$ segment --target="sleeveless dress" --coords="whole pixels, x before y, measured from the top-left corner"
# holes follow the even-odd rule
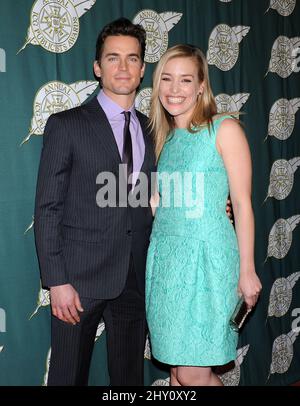
[[[230,317],[238,301],[237,288],[239,276],[239,253],[235,231],[226,213],[226,203],[229,191],[228,177],[221,157],[216,148],[216,134],[221,123],[228,115],[214,120],[209,133],[207,126],[196,133],[190,133],[185,129],[177,129],[172,132],[164,146],[158,164],[158,187],[160,195],[160,202],[155,215],[147,258],[146,275],[146,309],[152,353],[157,360],[170,365],[203,366],[223,365],[236,358],[236,350],[238,334],[229,327]]]

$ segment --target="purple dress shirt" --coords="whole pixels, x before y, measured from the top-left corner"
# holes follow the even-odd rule
[[[105,94],[103,90],[101,90],[96,98],[104,111],[111,126],[119,152],[121,158],[122,155],[123,147],[123,130],[125,122],[125,116],[121,113],[125,110],[121,107]],[[132,105],[129,110],[131,113],[130,126],[130,130],[132,141],[133,163],[133,173],[132,175],[133,185],[135,185],[144,160],[145,150],[145,145],[144,138],[141,126],[136,114],[134,105]]]

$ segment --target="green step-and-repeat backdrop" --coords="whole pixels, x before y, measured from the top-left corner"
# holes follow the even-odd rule
[[[253,201],[256,223],[256,268],[263,285],[262,295],[256,308],[241,333],[234,368],[220,375],[225,385],[288,385],[300,379],[300,191],[300,44],[300,1],[290,0],[0,0],[0,385],[46,385],[50,350],[49,293],[41,288],[32,227],[36,180],[44,128],[50,114],[77,106],[99,91],[92,70],[97,35],[106,23],[123,16],[143,25],[147,31],[146,74],[136,99],[137,109],[148,114],[151,92],[151,76],[156,64],[167,48],[179,43],[192,43],[200,47],[207,55],[213,89],[219,111],[240,110],[253,157]],[[109,383],[106,362],[105,325],[100,323],[97,333],[90,377],[90,385],[105,385]],[[145,350],[146,384],[169,385],[168,372],[152,361],[148,340]]]

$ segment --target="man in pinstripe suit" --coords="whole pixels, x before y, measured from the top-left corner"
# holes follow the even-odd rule
[[[129,132],[131,139],[133,172],[145,173],[148,180],[155,169],[155,160],[151,138],[147,128],[147,118],[134,109],[135,94],[145,70],[144,59],[146,34],[143,28],[123,18],[106,25],[99,35],[96,48],[95,74],[101,82],[102,89],[97,97],[80,107],[52,115],[46,125],[38,177],[35,210],[35,236],[43,286],[50,288],[52,313],[51,320],[52,331],[51,340],[52,349],[48,381],[48,385],[87,385],[89,369],[97,326],[102,316],[105,321],[107,337],[108,365],[111,385],[143,385],[143,358],[146,328],[144,302],[144,279],[146,255],[152,223],[151,207],[134,207],[119,205],[115,207],[99,207],[96,202],[96,195],[99,188],[95,181],[100,172],[112,172],[119,179],[119,166],[123,161],[125,116],[129,117]],[[147,202],[151,198],[149,181],[147,188]],[[133,177],[133,185],[140,181]]]

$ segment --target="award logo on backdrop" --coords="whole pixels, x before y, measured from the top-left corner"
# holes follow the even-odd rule
[[[30,17],[30,23],[24,45],[19,51],[20,52],[29,44],[42,46],[47,51],[55,53],[62,53],[66,52],[74,46],[78,38],[80,29],[79,18],[95,5],[96,0],[36,0],[33,5]]]
[[[224,113],[229,112],[240,111],[242,107],[247,101],[250,95],[250,93],[240,93],[232,95],[231,96],[227,94],[223,93],[219,94],[215,97],[218,113]]]
[[[5,73],[6,71],[6,53],[4,49],[0,48],[0,73]]]
[[[248,33],[251,28],[248,26],[237,26],[231,27],[226,24],[220,24],[215,27],[211,33],[209,38],[208,45],[207,58],[208,64],[217,66],[221,71],[227,71],[233,68],[237,61],[239,56],[239,44],[242,40]]]
[[[278,75],[283,78],[287,78],[289,76],[294,72],[297,72],[296,60],[298,52],[294,52],[300,47],[300,37],[289,38],[285,36],[279,36],[274,42],[272,47],[268,70],[265,76],[270,72],[276,73]]]
[[[101,319],[99,323],[97,328],[95,337],[94,341],[96,342],[100,337],[104,331],[105,329],[105,324],[103,319]]]
[[[158,379],[153,382],[151,386],[170,386],[170,378],[165,378],[167,379]]]
[[[296,0],[270,0],[270,4],[269,7],[266,12],[267,12],[271,9],[273,9],[277,11],[280,15],[285,16],[289,16],[294,10],[296,4]]]
[[[288,139],[291,135],[294,129],[295,123],[295,115],[298,110],[300,106],[300,98],[296,98],[289,100],[284,98],[280,98],[273,104],[270,110],[269,116],[268,131],[268,136],[273,136],[280,140],[284,140]]]
[[[267,258],[272,256],[277,259],[281,259],[285,257],[290,249],[292,243],[293,233],[294,230],[300,221],[300,215],[294,215],[287,219],[281,218],[276,221],[273,226],[269,234],[268,246],[267,251]]]
[[[36,94],[33,104],[33,115],[30,128],[29,133],[22,142],[22,144],[28,141],[32,135],[43,135],[47,120],[51,114],[73,108],[79,106],[94,92],[98,85],[98,81],[79,81],[71,84],[67,84],[59,81],[51,81],[41,87]]]
[[[51,354],[51,347],[50,347],[47,354],[46,359],[45,373],[44,374],[43,382],[42,386],[47,386],[48,377],[49,371],[50,362]]]
[[[6,313],[4,309],[2,308],[0,308],[0,333],[5,333],[6,331]]]
[[[145,349],[144,354],[144,358],[150,360],[151,360],[152,356],[151,353],[151,349],[149,337],[149,334],[147,334],[146,339]]]
[[[273,197],[277,200],[282,200],[286,198],[290,193],[293,187],[294,181],[294,174],[300,165],[300,157],[295,157],[288,161],[284,159],[280,159],[275,161],[272,166],[270,174],[270,179],[267,196],[265,200],[266,201],[268,197]]]
[[[41,287],[39,291],[37,301],[37,305],[35,309],[31,315],[30,314],[29,320],[36,314],[41,307],[46,307],[50,305],[50,293],[48,289],[44,289]]]
[[[282,374],[287,372],[290,366],[293,359],[294,355],[293,345],[299,333],[299,331],[292,329],[289,333],[280,335],[274,340],[272,348],[272,359],[270,367],[270,371],[267,380],[269,380],[271,374],[278,373]]]
[[[158,14],[155,10],[145,9],[136,14],[133,20],[133,23],[142,25],[146,31],[147,35],[146,44],[145,61],[149,63],[153,63],[157,62],[166,51],[168,47],[168,32],[178,23],[182,16],[182,14],[171,11]]]
[[[293,288],[300,277],[300,272],[296,272],[286,277],[277,278],[273,284],[270,293],[268,311],[268,317],[274,316],[277,317],[281,317],[285,315],[288,311],[290,307],[292,300],[293,293],[292,292]]]
[[[240,380],[241,366],[248,352],[250,345],[250,344],[247,345],[241,348],[237,349],[237,356],[234,362],[235,366],[234,368],[227,372],[223,374],[218,375],[222,382],[223,382],[224,386],[238,386],[240,382]]]
[[[34,216],[32,216],[32,220],[30,224],[29,224],[24,232],[24,235],[28,233],[32,228],[33,230],[34,220]]]
[[[5,331],[6,333],[6,314],[4,310],[0,308],[0,332],[4,333]],[[4,347],[3,345],[1,346],[0,347],[0,353],[1,353]]]
[[[140,90],[137,94],[135,100],[135,105],[136,109],[147,116],[149,116],[150,110],[150,105],[152,92],[152,88],[151,87],[147,87]]]

